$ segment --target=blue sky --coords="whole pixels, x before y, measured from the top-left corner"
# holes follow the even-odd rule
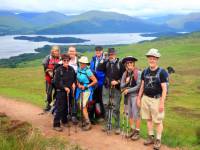
[[[151,16],[160,16],[168,14],[175,14],[179,13],[184,14],[194,12],[200,12],[200,1],[198,0],[0,0],[0,9],[3,10],[17,10],[35,12],[57,11],[60,12],[67,14],[78,14],[86,11],[93,10],[112,11],[120,13],[127,14],[133,16],[138,16],[142,17]]]

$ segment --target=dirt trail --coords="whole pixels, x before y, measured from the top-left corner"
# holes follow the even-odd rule
[[[75,133],[74,127],[71,128],[71,134],[72,135],[68,136],[68,131],[67,127],[63,132],[59,133],[53,130],[52,129],[52,118],[51,114],[39,115],[42,111],[39,107],[23,102],[13,100],[6,98],[0,96],[0,112],[4,112],[13,119],[17,119],[31,123],[34,127],[39,128],[44,135],[49,137],[52,136],[58,135],[62,136],[68,140],[72,143],[74,143],[79,144],[82,148],[92,150],[152,150],[152,146],[147,147],[143,145],[143,141],[142,139],[136,142],[129,141],[125,140],[122,140],[121,136],[111,135],[108,136],[107,134],[102,132],[101,130],[101,126],[97,125],[93,127],[91,131],[85,132],[81,131],[78,127],[78,133]],[[172,150],[166,146],[162,146],[161,150]]]

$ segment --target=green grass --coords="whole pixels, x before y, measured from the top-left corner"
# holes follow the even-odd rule
[[[0,149],[3,150],[45,150],[50,149],[55,150],[59,149],[60,150],[68,149],[71,150],[80,150],[79,146],[75,145],[72,145],[64,139],[60,137],[56,137],[48,138],[44,137],[39,131],[26,122],[23,122],[21,126],[16,123],[12,122],[16,122],[7,117],[0,117]]]
[[[117,47],[119,57],[130,55],[132,55],[139,59],[137,66],[142,69],[148,65],[146,60],[145,53],[151,48],[158,48],[162,55],[160,61],[160,65],[165,68],[168,66],[173,66],[177,72],[170,76],[170,88],[169,95],[166,101],[166,115],[164,123],[163,143],[171,147],[186,147],[189,149],[198,149],[200,146],[200,85],[200,69],[199,65],[200,59],[200,33],[194,33],[192,34],[175,38],[165,38],[158,40],[143,43]],[[0,69],[0,94],[6,96],[29,102],[37,105],[41,107],[44,105],[44,81],[43,68],[34,64],[39,64],[40,60],[36,60],[23,65],[27,68],[5,69]],[[141,127],[142,137],[146,137],[146,125],[144,120]],[[94,54],[87,52],[89,53],[83,53],[90,58]]]

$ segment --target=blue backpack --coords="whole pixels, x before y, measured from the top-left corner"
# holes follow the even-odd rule
[[[157,72],[155,77],[157,78],[159,83],[161,84],[160,75],[161,71],[164,70],[164,69],[160,67],[159,66],[159,70]],[[167,79],[167,83],[166,81],[167,87],[167,95],[169,91],[169,75],[165,70],[164,73],[165,71],[165,76]],[[144,71],[144,77],[148,75],[147,74],[149,73],[150,68],[146,68]]]

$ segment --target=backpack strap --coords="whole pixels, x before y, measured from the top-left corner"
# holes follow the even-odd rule
[[[134,77],[134,79],[137,83],[138,75],[138,71],[140,71],[136,68],[135,67],[133,71]]]
[[[160,67],[159,68],[159,69],[156,74],[157,79],[158,77],[159,82],[161,82],[160,78],[160,74],[163,69]]]
[[[145,78],[148,73],[149,71],[149,68],[145,68],[144,71],[144,76]]]

